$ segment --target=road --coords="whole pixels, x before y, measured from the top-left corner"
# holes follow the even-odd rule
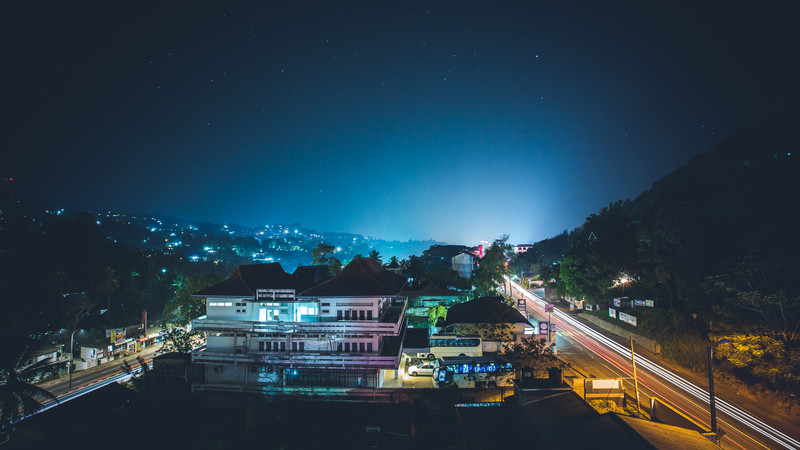
[[[617,337],[583,323],[567,312],[556,309],[551,316],[557,332],[557,350],[560,357],[591,377],[604,377],[625,378],[627,392],[633,392],[630,344]],[[650,398],[656,396],[708,428],[710,420],[708,390],[698,386],[708,386],[702,383],[703,377],[676,366],[667,364],[656,356],[637,347],[635,355],[641,403],[649,409]],[[776,419],[771,420],[780,430],[738,406],[743,400],[739,398],[728,396],[718,386],[716,399],[718,426],[725,434],[721,442],[722,447],[734,449],[800,448],[800,428],[784,420],[778,425]],[[511,281],[515,297],[525,296],[527,309],[540,317],[548,317],[544,310],[544,301]]]
[[[161,345],[148,348],[136,354],[85,370],[74,372],[72,376],[72,389],[70,389],[69,376],[62,376],[36,385],[47,390],[57,397],[60,403],[63,403],[111,383],[123,380],[130,376],[123,367],[126,361],[132,369],[137,370],[140,365],[139,359],[150,364],[155,353]],[[60,404],[51,400],[42,401],[44,411]]]

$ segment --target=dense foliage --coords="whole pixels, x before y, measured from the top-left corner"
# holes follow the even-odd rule
[[[616,202],[588,217],[584,225],[574,232],[577,237],[556,266],[538,268],[540,275],[562,294],[605,306],[615,297],[645,298],[654,300],[657,309],[669,311],[661,332],[650,330],[666,346],[665,354],[673,356],[695,353],[694,361],[702,358],[705,345],[693,345],[690,350],[677,345],[678,341],[690,342],[695,339],[710,345],[710,339],[728,338],[733,344],[721,347],[717,354],[727,359],[740,374],[792,392],[800,392],[800,383],[792,373],[800,373],[800,286],[796,274],[800,272],[800,237],[792,221],[797,209],[792,193],[800,192],[800,166],[797,155],[792,153],[800,141],[789,123],[776,123],[762,128],[742,131],[657,182],[634,201]],[[656,323],[657,313],[641,312],[645,323]],[[669,332],[676,324],[686,324],[680,333]]]
[[[143,311],[147,311],[151,322],[159,318],[164,308],[187,283],[192,284],[196,277],[214,273],[218,277],[231,271],[232,266],[210,262],[192,262],[179,253],[135,250],[114,242],[99,231],[94,216],[82,213],[73,218],[54,217],[42,223],[29,219],[23,211],[7,209],[3,211],[0,239],[3,250],[0,254],[5,273],[0,280],[0,300],[3,310],[0,326],[6,335],[31,336],[61,330],[102,329],[140,323]]]

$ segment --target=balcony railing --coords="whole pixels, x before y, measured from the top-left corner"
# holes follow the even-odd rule
[[[306,322],[256,321],[245,321],[214,319],[209,319],[204,316],[193,321],[193,329],[201,331],[268,333],[278,333],[343,335],[352,334],[397,335],[402,327],[405,308],[404,304],[396,322],[383,322],[371,320],[357,321]]]
[[[205,351],[192,351],[192,361],[197,363],[210,364],[251,366],[276,365],[298,368],[364,368],[397,369],[399,365],[400,355],[392,356],[382,356],[374,354],[318,353],[241,353]]]

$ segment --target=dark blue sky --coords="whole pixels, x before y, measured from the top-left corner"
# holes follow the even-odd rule
[[[14,177],[18,198],[44,207],[71,206],[101,210],[160,213],[194,220],[258,225],[292,221],[317,230],[354,232],[389,239],[433,239],[469,245],[510,233],[512,243],[533,242],[581,224],[584,218],[615,199],[633,198],[657,180],[738,129],[772,115],[794,91],[788,88],[798,77],[797,40],[787,3],[772,2],[767,10],[757,2],[513,2],[311,2],[207,4],[151,2],[21,2],[0,6],[3,59],[2,177]]]

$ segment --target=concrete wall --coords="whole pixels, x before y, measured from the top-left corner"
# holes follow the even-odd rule
[[[700,424],[664,402],[657,398],[651,398],[651,416],[652,420],[666,424],[696,431],[702,433],[709,433],[710,431]]]

